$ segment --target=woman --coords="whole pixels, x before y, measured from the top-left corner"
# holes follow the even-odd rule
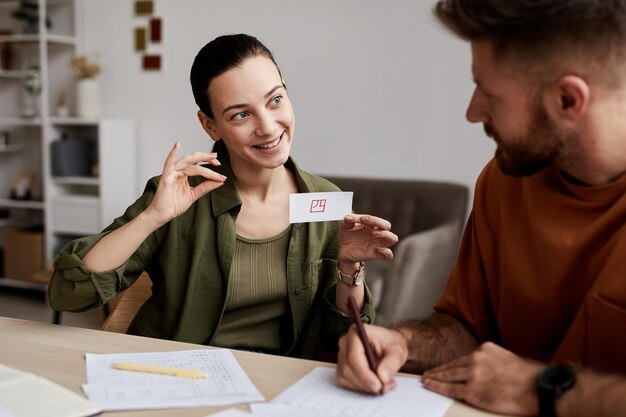
[[[57,310],[79,311],[103,304],[132,284],[145,269],[153,282],[153,295],[143,306],[129,328],[129,333],[147,336],[311,358],[320,345],[330,352],[336,351],[338,337],[347,330],[350,320],[346,313],[348,296],[354,297],[366,321],[373,321],[374,314],[371,296],[364,285],[352,285],[352,276],[359,275],[363,259],[392,258],[389,246],[397,241],[387,221],[373,216],[349,215],[341,222],[324,222],[289,225],[289,193],[337,191],[337,187],[323,179],[300,170],[289,156],[294,133],[294,114],[279,70],[270,51],[254,37],[241,34],[218,37],[203,47],[195,58],[191,71],[191,82],[201,125],[217,145],[218,153],[197,152],[176,160],[179,144],[175,145],[166,159],[162,175],[149,181],[143,194],[125,213],[99,235],[79,239],[67,245],[59,254],[49,289],[50,305]]]

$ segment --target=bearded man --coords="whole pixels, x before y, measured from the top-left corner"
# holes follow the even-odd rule
[[[483,124],[486,133],[498,144],[494,159],[487,164],[477,181],[474,202],[455,267],[432,316],[422,322],[404,322],[387,328],[366,326],[370,341],[381,362],[375,372],[369,370],[363,348],[353,328],[341,339],[337,373],[339,383],[351,389],[374,393],[394,388],[393,376],[398,370],[423,372],[424,387],[489,411],[516,415],[565,416],[595,416],[626,415],[626,211],[626,0],[439,0],[433,12],[447,28],[470,43],[472,51],[472,72],[476,87],[466,114],[468,121]]]

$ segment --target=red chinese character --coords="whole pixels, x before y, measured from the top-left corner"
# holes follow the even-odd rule
[[[311,203],[310,212],[313,213],[322,213],[325,211],[326,203],[326,199],[320,199],[318,200],[312,200]]]

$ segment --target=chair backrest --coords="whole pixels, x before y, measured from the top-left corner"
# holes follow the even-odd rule
[[[367,261],[366,280],[374,296],[377,313],[376,323],[387,324],[406,319],[419,319],[427,316],[440,296],[455,261],[465,220],[468,201],[468,188],[461,184],[423,180],[400,180],[334,177],[325,177],[345,191],[353,191],[353,212],[375,215],[389,220],[392,225],[392,231],[399,236],[399,242],[393,249],[395,258],[391,261]]]
[[[392,230],[401,240],[409,235],[429,229],[439,225],[454,223],[461,230],[464,224],[468,201],[468,188],[464,185],[455,183],[424,180],[404,180],[345,177],[332,177],[324,177],[346,191],[354,191],[353,209],[354,213],[365,213],[375,215],[389,220],[392,224]]]
[[[118,295],[112,300],[108,304],[110,311],[101,328],[101,330],[120,333],[126,333],[127,329],[142,305],[151,295],[152,283],[148,274],[144,272],[139,277],[130,287]]]

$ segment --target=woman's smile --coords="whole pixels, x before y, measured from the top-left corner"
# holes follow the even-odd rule
[[[268,150],[276,148],[282,141],[282,139],[285,133],[285,131],[283,131],[281,135],[278,138],[271,142],[257,145],[253,145],[253,147],[263,150]]]

